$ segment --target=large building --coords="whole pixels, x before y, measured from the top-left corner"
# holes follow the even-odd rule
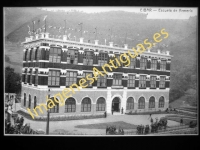
[[[60,106],[56,102],[56,106],[50,109],[51,115],[60,115],[97,114],[106,112],[110,114],[112,110],[118,112],[123,108],[124,112],[128,113],[129,111],[140,113],[140,112],[163,111],[168,108],[169,102],[170,76],[170,72],[171,56],[168,51],[162,52],[159,50],[153,52],[149,48],[148,50],[139,55],[135,58],[131,58],[131,64],[127,67],[122,65],[118,68],[111,71],[103,77],[99,76],[97,80],[86,88],[84,88],[72,95],[72,97],[65,99],[65,105]],[[79,42],[73,41],[69,41],[65,35],[63,35],[62,39],[50,38],[48,33],[41,33],[38,35],[27,37],[25,42],[23,42],[24,48],[23,66],[22,75],[22,94],[21,109],[27,113],[27,108],[32,109],[41,104],[46,102],[48,95],[51,99],[56,94],[74,83],[79,84],[79,80],[89,74],[92,76],[93,66],[100,70],[103,64],[108,63],[110,59],[112,59],[129,50],[128,45],[126,45],[122,48],[113,46],[113,42],[108,43],[111,45],[102,45],[98,44],[98,40],[95,40],[94,43],[85,43],[82,37]],[[45,116],[47,113],[44,108],[44,113],[39,113],[40,116]]]

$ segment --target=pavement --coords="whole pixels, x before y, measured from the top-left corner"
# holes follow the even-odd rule
[[[105,129],[89,129],[77,128],[74,126],[80,125],[95,124],[104,123],[121,121],[135,125],[145,125],[149,124],[150,126],[150,122],[149,115],[128,115],[118,114],[120,113],[112,115],[111,113],[110,115],[108,114],[107,118],[87,119],[83,120],[79,120],[61,121],[50,121],[49,126],[49,133],[53,133],[56,130],[63,130],[69,133],[70,134],[81,135],[85,134],[90,135],[105,135]],[[31,128],[35,130],[40,129],[41,129],[46,132],[46,122],[29,120],[25,118],[24,119],[24,123],[30,123]],[[166,116],[166,114],[153,114],[152,117],[154,120],[155,121],[156,116],[159,120],[162,117]],[[179,122],[172,121],[168,120],[168,126],[172,126],[179,125]],[[125,130],[123,131],[132,131],[135,129],[129,129]]]

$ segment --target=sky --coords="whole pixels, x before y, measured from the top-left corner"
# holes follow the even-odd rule
[[[157,7],[44,7],[41,9],[52,10],[63,10],[67,11],[74,10],[82,11],[88,13],[93,13],[111,11],[116,11],[118,10],[130,12],[143,13],[148,14],[147,17],[147,19],[189,19],[190,16],[197,16],[197,14],[198,8],[196,7]]]

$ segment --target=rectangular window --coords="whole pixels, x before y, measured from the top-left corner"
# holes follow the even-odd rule
[[[151,62],[151,69],[153,70],[157,70],[157,59],[152,59]]]
[[[35,85],[38,85],[38,69],[36,69],[35,72]]]
[[[141,57],[140,60],[140,69],[146,69],[147,63],[147,58],[143,57]]]
[[[113,77],[113,86],[121,86],[122,84],[122,74],[114,74]]]
[[[75,83],[76,85],[77,79],[77,72],[69,71],[67,71],[66,76],[66,86],[70,86]]]
[[[161,88],[165,88],[165,77],[163,76],[160,77],[159,87]]]
[[[27,80],[28,77],[27,73],[27,69],[25,69],[25,83],[27,83],[28,79]]]
[[[128,75],[128,87],[135,87],[135,75]]]
[[[99,53],[98,60],[98,65],[101,66],[102,66],[107,63],[108,55],[107,53]]]
[[[150,79],[150,88],[156,88],[156,76],[151,76]]]
[[[83,61],[83,65],[88,65],[92,66],[93,64],[93,51],[86,51],[84,52]]]
[[[106,87],[107,85],[107,75],[105,74],[104,76],[98,75],[97,83],[97,87]]]
[[[53,70],[49,71],[48,80],[48,85],[59,86],[60,84],[60,71],[51,71]]]
[[[146,75],[140,75],[139,84],[140,89],[141,88],[145,88],[146,86]]]
[[[32,69],[30,69],[30,82],[28,83],[32,84]]]
[[[73,50],[69,49],[67,52],[67,63],[70,64],[78,64],[78,50]]]
[[[166,71],[166,60],[161,60],[160,67],[161,72],[162,71]]]
[[[92,76],[93,78],[92,73],[88,72],[84,72],[83,75],[84,79],[85,77],[86,83],[84,84],[85,85],[83,86],[88,85],[87,87],[92,87],[92,84],[90,84],[91,82],[91,80],[87,80],[86,77],[87,76],[89,77],[87,78],[92,78]]]
[[[130,61],[130,68],[135,68],[136,66],[136,58],[131,58]]]
[[[61,48],[55,48],[51,47],[50,50],[49,58],[49,62],[58,63],[62,62],[61,61]]]

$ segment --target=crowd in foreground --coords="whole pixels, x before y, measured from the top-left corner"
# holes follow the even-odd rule
[[[6,119],[5,120],[5,134],[39,134],[39,132],[34,130],[30,128],[30,124],[28,123],[24,125],[24,119],[22,116],[21,118],[17,117],[15,118],[14,119],[14,125],[10,124],[12,123]]]
[[[107,126],[106,129],[106,135],[110,135],[108,134],[113,135],[113,134],[116,135],[118,134],[119,135],[124,135],[124,131],[120,126],[117,132],[117,130],[116,126]]]

